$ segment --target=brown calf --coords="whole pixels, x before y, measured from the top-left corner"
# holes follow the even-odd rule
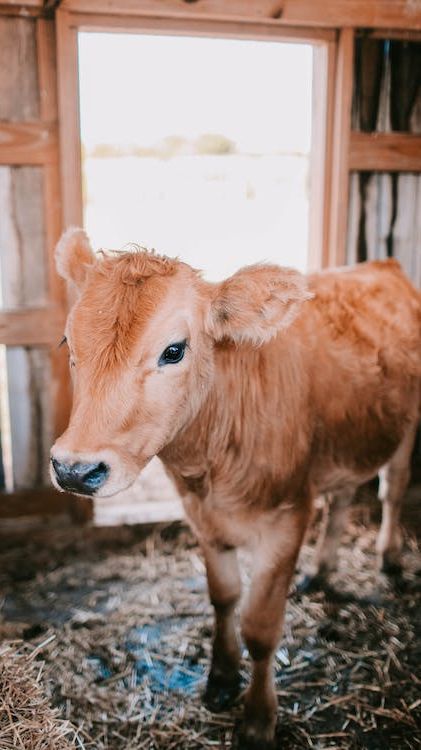
[[[206,564],[210,596],[216,617],[213,657],[205,698],[210,706],[220,709],[238,694],[240,650],[233,617],[241,592],[235,549],[247,545],[254,557],[252,584],[241,621],[242,633],[253,661],[252,681],[245,695],[245,709],[241,748],[268,748],[273,741],[277,707],[272,674],[272,658],[282,632],[285,601],[314,497],[322,492],[348,500],[357,486],[380,472],[384,513],[378,548],[386,568],[398,563],[401,540],[398,524],[401,499],[408,480],[408,460],[419,415],[421,371],[421,298],[394,261],[378,262],[304,277],[293,270],[263,265],[244,268],[223,283],[209,284],[187,264],[142,251],[94,256],[82,230],[68,230],[57,247],[57,269],[77,291],[79,297],[68,317],[66,334],[74,383],[74,402],[69,427],[52,448],[52,479],[57,486],[81,494],[111,495],[129,486],[153,455],[159,455],[182,495],[187,516],[200,541]],[[318,553],[318,570],[325,571],[333,564],[343,499],[336,499],[325,543]]]

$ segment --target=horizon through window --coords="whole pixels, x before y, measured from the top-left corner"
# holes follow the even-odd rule
[[[203,270],[206,278],[217,281],[250,262],[269,261],[306,270],[308,251],[308,195],[312,100],[312,46],[304,44],[182,36],[79,32],[80,109],[83,164],[84,222],[95,247],[121,248],[131,241],[180,258]]]

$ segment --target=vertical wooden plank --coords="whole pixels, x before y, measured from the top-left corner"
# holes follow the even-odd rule
[[[331,194],[332,144],[332,133],[334,98],[334,84],[336,53],[336,42],[328,42],[313,47],[312,125],[312,138],[310,164],[310,210],[309,223],[310,227],[309,236],[309,270],[316,270],[326,266],[328,262],[328,245],[329,217]]]
[[[64,228],[73,225],[82,226],[83,220],[81,162],[79,99],[77,29],[71,24],[71,14],[59,8],[56,14],[58,76],[59,131],[62,196],[63,202],[63,220]]]
[[[13,18],[5,16],[0,16],[0,72],[0,120],[15,121],[21,122],[39,119],[39,102],[37,82],[37,70],[34,27],[35,29],[35,21],[27,18]]]
[[[51,443],[50,366],[48,352],[42,349],[18,347],[7,347],[7,368],[8,374],[13,473],[13,488],[18,489],[43,486],[48,483],[49,450]]]
[[[45,245],[43,215],[43,175],[41,167],[3,167],[1,171],[5,174],[7,185],[3,205],[3,225],[6,232],[2,231],[1,254],[3,260],[2,269],[2,292],[3,306],[10,309],[23,306],[41,306],[47,303],[48,293],[44,261],[44,249]],[[10,232],[6,229],[8,224]]]
[[[58,113],[57,94],[56,57],[55,25],[53,20],[39,19],[36,22],[37,55],[38,65],[38,81],[40,105],[40,117],[45,122],[56,122]]]
[[[48,294],[44,261],[44,236],[42,194],[43,188],[43,176],[41,167],[0,167],[0,248],[2,305],[10,308],[34,304],[41,305],[46,303]],[[21,347],[7,347],[2,353],[3,387],[8,389],[2,395],[2,426],[4,447],[8,446],[9,472],[13,477],[13,487],[31,486],[39,481],[43,473],[43,463],[39,456],[48,440],[49,414],[40,408],[39,379],[38,374],[42,372],[48,381],[48,363],[40,352],[34,352]],[[9,122],[24,122],[38,119],[40,107],[37,80],[35,21],[31,19],[1,17],[0,22],[0,67],[8,73],[0,76],[0,117]],[[35,445],[35,434],[40,438]]]
[[[416,212],[415,221],[416,221],[414,230],[415,236],[415,249],[413,260],[413,271],[412,278],[417,285],[421,290],[421,175],[417,175],[417,201],[418,209]]]
[[[353,102],[354,106],[353,119],[353,128],[366,132],[373,132],[376,128],[384,64],[384,41],[365,37],[355,39],[355,74]]]
[[[365,193],[365,198],[364,213],[361,217],[361,221],[365,220],[366,256],[366,260],[386,259],[388,256],[388,237],[390,230],[393,207],[391,178],[389,174],[383,173],[371,173],[369,176]]]
[[[79,174],[81,167],[79,136],[75,140],[74,153],[70,171],[73,175],[69,186],[64,177],[61,181],[61,163],[59,147],[52,164],[44,166],[44,209],[46,233],[47,260],[50,296],[57,309],[64,313],[67,308],[67,298],[65,284],[55,271],[54,250],[64,226],[70,223],[82,224],[82,210],[66,215],[63,206],[63,196],[62,185],[75,189],[69,192],[77,197],[78,184],[82,183]],[[37,43],[41,117],[46,122],[55,122],[59,128],[58,77],[58,45],[55,22],[40,18],[37,22]],[[67,352],[63,349],[54,348],[50,353],[51,373],[49,395],[52,406],[52,432],[48,450],[54,439],[64,431],[68,423],[72,397]],[[93,500],[81,501],[72,497],[69,501],[68,509],[75,522],[86,522],[93,518]],[[75,30],[72,39],[75,44],[71,48],[76,56],[74,60],[76,66],[71,80],[75,87],[75,109],[70,118],[75,117],[77,134],[79,130],[78,105],[77,40]],[[64,134],[59,130],[62,145],[68,137],[67,121],[64,126]],[[62,62],[62,72],[65,78],[68,72],[65,67],[66,63]],[[41,392],[45,396],[46,390]]]
[[[10,420],[9,397],[9,390],[7,372],[7,354],[5,346],[0,346],[0,424],[1,446],[1,462],[3,471],[4,487],[7,492],[13,491],[13,469],[12,446]]]
[[[328,248],[328,265],[343,265],[346,260],[346,245],[349,183],[348,160],[351,123],[351,111],[353,84],[354,30],[350,28],[341,29],[339,36],[335,80],[335,97],[333,131],[330,214]]]
[[[43,175],[41,167],[0,167],[0,174],[0,253],[3,261],[1,271],[1,295],[3,305],[9,309],[33,305],[41,305],[47,301],[44,256],[45,241],[43,222]],[[2,363],[6,371],[4,381],[8,389],[8,425],[3,424],[4,434],[11,446],[11,459],[14,489],[35,486],[47,481],[48,453],[51,438],[50,365],[48,351],[39,349],[8,345]]]
[[[393,241],[394,255],[401,264],[405,271],[415,284],[421,286],[421,175],[413,174],[399,174],[397,178],[397,193],[398,197],[396,218],[393,230]]]
[[[361,202],[359,188],[359,177],[358,173],[351,173],[349,176],[349,194],[348,217],[346,253],[346,264],[353,264],[357,262],[358,254],[358,243],[359,227],[361,208]]]
[[[67,307],[66,290],[63,280],[57,274],[54,261],[54,249],[62,231],[62,211],[59,150],[57,149],[53,163],[46,165],[44,169],[44,209],[46,240],[46,252],[50,297],[56,308],[64,313]],[[56,43],[55,25],[53,20],[39,19],[37,23],[37,47],[40,99],[40,112],[42,120],[48,123],[54,122],[57,127],[58,115]],[[71,403],[71,386],[66,351],[56,348],[51,351],[51,396],[53,415],[53,434],[54,438],[63,432],[68,422]]]
[[[390,44],[390,118],[392,130],[407,133],[411,131],[421,132],[421,122],[420,109],[416,106],[420,99],[421,43],[392,40]],[[418,269],[420,264],[417,259],[421,254],[419,213],[420,209],[420,175],[400,173],[391,175],[393,191],[393,212],[390,230],[391,235],[389,246],[395,256],[401,263],[405,271],[415,283],[419,283]]]

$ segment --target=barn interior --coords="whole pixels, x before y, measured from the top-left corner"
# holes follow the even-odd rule
[[[309,271],[374,259],[397,258],[415,285],[421,287],[421,5],[413,0],[51,0],[0,0],[0,697],[0,748],[118,750],[235,747],[240,705],[228,713],[212,714],[200,702],[210,661],[212,619],[201,552],[184,519],[180,499],[156,458],[128,492],[103,500],[56,492],[49,479],[49,447],[67,426],[72,398],[67,351],[60,344],[71,299],[55,269],[54,248],[65,227],[86,226],[96,248],[140,242],[183,257],[216,279],[247,263],[267,260]],[[381,512],[375,480],[360,489],[340,548],[339,566],[327,589],[301,592],[298,583],[309,565],[325,509],[322,497],[301,553],[287,606],[285,632],[276,655],[276,684],[279,703],[277,747],[352,750],[421,747],[420,635],[421,437],[418,433],[412,457],[412,476],[401,519],[405,537],[402,575],[389,578],[377,571],[375,543]],[[244,651],[244,685],[249,675],[249,655]],[[254,113],[247,131],[247,112]]]

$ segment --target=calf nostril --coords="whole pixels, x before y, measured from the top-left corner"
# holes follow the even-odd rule
[[[59,461],[58,461],[53,457],[51,457],[51,462],[54,469],[54,472],[59,480],[62,476],[63,477],[69,473],[70,466]]]
[[[101,462],[96,465],[89,466],[88,470],[83,476],[82,480],[85,485],[93,489],[96,489],[102,485],[107,477],[109,472],[108,466],[105,463]]]

